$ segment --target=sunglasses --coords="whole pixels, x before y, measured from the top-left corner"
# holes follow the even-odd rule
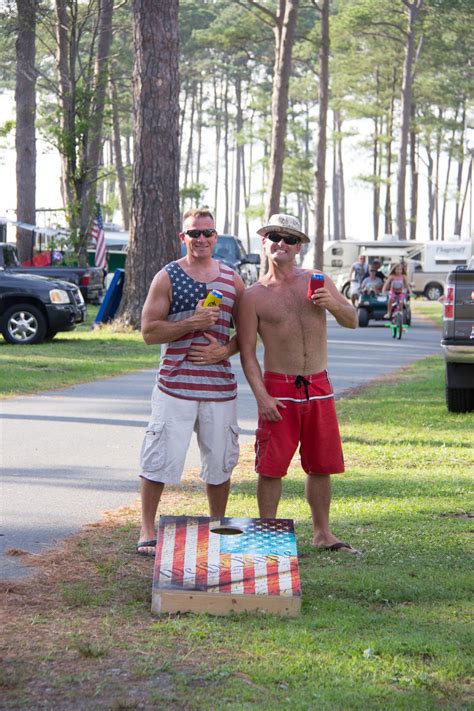
[[[269,232],[266,236],[269,240],[275,243],[279,243],[282,239],[286,245],[295,245],[300,243],[300,239],[294,236],[284,235],[273,232]]]
[[[202,233],[205,238],[209,238],[216,234],[216,230],[214,229],[205,229],[201,230],[197,229],[192,229],[185,232],[186,235],[193,239],[198,239]]]

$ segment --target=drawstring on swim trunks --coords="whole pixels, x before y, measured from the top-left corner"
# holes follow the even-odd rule
[[[309,400],[309,392],[308,387],[311,383],[307,379],[300,375],[298,375],[295,380],[295,384],[296,388],[300,389],[302,385],[304,386],[305,390],[306,399]]]

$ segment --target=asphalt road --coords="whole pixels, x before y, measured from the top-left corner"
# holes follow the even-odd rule
[[[139,448],[148,419],[150,398],[155,372],[149,370],[60,390],[1,401],[2,492],[0,547],[0,570],[2,579],[16,579],[31,573],[17,557],[5,556],[5,550],[20,549],[34,553],[77,531],[81,526],[98,520],[104,511],[131,504],[136,499],[138,489],[137,468]],[[391,338],[389,329],[380,323],[354,331],[340,328],[332,319],[328,325],[329,351],[329,371],[337,395],[430,354],[439,354],[441,333],[426,322],[415,319],[412,326],[400,342]],[[242,373],[238,356],[234,360],[239,386],[238,404],[242,443],[252,442],[256,423],[255,401]],[[195,440],[187,457],[187,468],[200,465]]]

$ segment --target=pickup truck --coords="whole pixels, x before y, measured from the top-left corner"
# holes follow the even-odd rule
[[[66,281],[76,285],[80,288],[85,301],[93,303],[100,303],[105,292],[105,275],[104,270],[96,267],[81,267],[60,265],[56,266],[25,266],[20,264],[16,248],[14,245],[7,243],[0,243],[0,266],[11,273],[35,275],[58,279]]]
[[[458,267],[448,275],[444,297],[443,316],[443,337],[441,342],[446,366],[446,401],[449,412],[471,412],[474,408],[474,261],[467,267]]]
[[[13,273],[0,267],[0,331],[7,342],[14,345],[29,345],[41,343],[44,339],[51,339],[60,331],[68,331],[74,329],[76,324],[85,321],[86,309],[80,289],[71,283],[39,276]]]

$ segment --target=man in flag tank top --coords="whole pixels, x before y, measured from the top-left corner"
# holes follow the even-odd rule
[[[357,314],[353,306],[340,295],[331,279],[320,272],[314,274],[297,266],[296,259],[302,244],[310,242],[297,219],[290,215],[276,214],[257,232],[263,237],[263,247],[269,263],[269,270],[243,294],[239,308],[238,333],[243,368],[257,401],[259,418],[256,434],[256,471],[259,475],[257,489],[260,517],[275,518],[282,490],[282,480],[286,475],[295,451],[299,447],[301,466],[306,474],[306,498],[311,509],[313,525],[313,545],[319,549],[357,553],[351,545],[340,540],[331,531],[329,521],[331,494],[330,475],[345,471],[332,385],[327,372],[327,339],[326,312],[331,313],[339,325],[348,328],[357,328]],[[256,356],[257,333],[261,337],[264,347],[264,370],[263,374]]]
[[[156,543],[155,519],[161,495],[166,484],[179,484],[192,433],[196,432],[201,458],[200,477],[206,485],[210,516],[224,517],[228,497],[231,473],[238,461],[239,451],[236,404],[237,384],[228,359],[238,351],[237,338],[230,334],[244,286],[238,273],[211,257],[218,238],[212,213],[206,209],[191,209],[184,215],[182,231],[179,236],[186,248],[185,256],[166,265],[153,279],[142,313],[142,334],[146,344],[161,344],[161,361],[152,395],[151,418],[142,444],[140,462],[142,521],[137,552],[142,555],[154,555]],[[217,291],[223,295],[219,305],[203,306],[210,291]]]

